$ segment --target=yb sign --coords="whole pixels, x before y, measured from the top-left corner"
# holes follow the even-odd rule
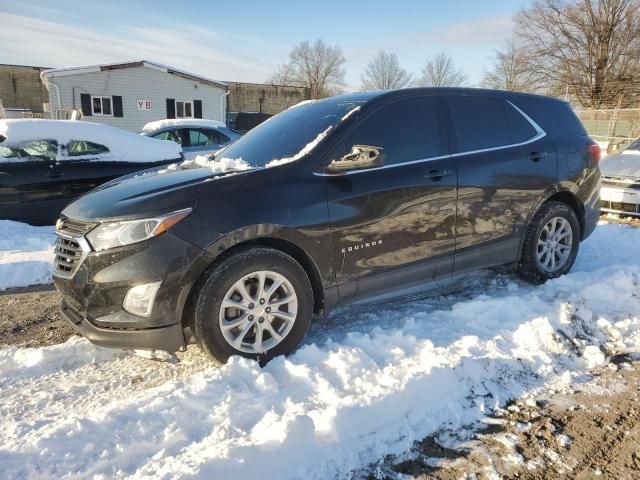
[[[136,101],[137,105],[137,109],[140,111],[151,111],[152,107],[151,100],[147,99],[139,99]]]

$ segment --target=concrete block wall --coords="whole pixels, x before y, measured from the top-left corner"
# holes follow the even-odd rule
[[[295,104],[310,98],[310,90],[304,87],[282,86],[251,83],[239,82],[231,82],[227,81],[229,94],[227,98],[227,112],[260,112],[275,115]]]
[[[46,68],[41,67],[22,66],[0,64],[0,98],[5,108],[26,108],[39,113],[43,111],[43,103],[49,102],[49,96],[46,88],[40,78],[40,72]]]

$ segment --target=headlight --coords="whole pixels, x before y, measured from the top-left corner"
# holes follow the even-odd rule
[[[95,251],[100,251],[140,242],[152,238],[161,234],[186,217],[191,213],[192,209],[190,208],[172,213],[168,215],[153,218],[128,221],[102,223],[86,235],[87,239]]]

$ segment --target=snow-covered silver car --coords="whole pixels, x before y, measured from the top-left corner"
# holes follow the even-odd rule
[[[640,138],[621,153],[609,156],[601,160],[600,167],[602,173],[601,206],[602,211],[640,217]]]
[[[240,133],[226,127],[224,123],[215,120],[197,119],[166,119],[147,123],[139,134],[161,140],[171,140],[181,145],[185,158],[189,160],[199,155],[206,155],[214,153],[240,137]]]

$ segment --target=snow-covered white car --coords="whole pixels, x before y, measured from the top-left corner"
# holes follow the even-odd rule
[[[17,119],[0,121],[0,219],[16,220],[37,225],[55,223],[63,207],[82,194],[112,179],[138,171],[173,163],[183,158],[180,146],[174,142],[167,141],[161,142],[106,125],[79,121]]]
[[[150,122],[144,125],[143,129],[139,134],[161,140],[171,140],[181,145],[185,158],[190,160],[199,155],[208,155],[216,152],[240,137],[241,133],[226,127],[224,123],[214,120],[187,118],[189,119],[169,119]]]
[[[602,173],[601,206],[602,211],[640,217],[640,138],[622,152],[618,154],[608,156],[600,162],[600,168]]]

